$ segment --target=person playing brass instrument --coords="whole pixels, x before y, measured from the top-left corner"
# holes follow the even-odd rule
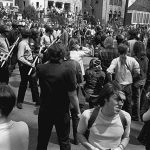
[[[31,33],[32,32],[28,29],[23,29],[21,33],[22,35],[22,41],[19,43],[18,48],[18,59],[19,69],[21,77],[21,80],[18,93],[17,104],[17,108],[21,109],[23,108],[22,105],[23,103],[28,81],[29,81],[31,89],[33,102],[35,102],[36,105],[39,105],[39,94],[37,82],[36,77],[35,66],[33,64],[33,57],[31,49],[29,46],[29,40]],[[33,68],[30,76],[28,76],[28,73],[31,67]]]
[[[7,34],[9,31],[10,30],[6,27],[8,26],[0,25],[0,66],[1,66],[1,65],[7,56],[9,52],[9,43],[7,38]],[[9,71],[8,67],[9,63],[8,62],[10,61],[7,61],[3,67],[1,67],[0,68],[0,75],[1,75],[0,79],[0,83],[4,83],[8,84],[9,80]]]

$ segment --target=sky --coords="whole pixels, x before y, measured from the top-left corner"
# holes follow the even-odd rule
[[[128,7],[129,7],[137,0],[129,0]]]

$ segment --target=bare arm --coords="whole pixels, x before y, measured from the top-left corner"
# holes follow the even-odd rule
[[[130,137],[129,139],[130,133],[131,119],[131,118],[129,115],[127,119],[126,117],[127,123],[127,125],[125,129],[124,133],[122,137],[122,139],[120,143],[117,148],[113,149],[116,150],[120,150],[118,149],[123,150],[124,150],[128,144],[129,142]]]
[[[84,135],[85,131],[86,132],[88,125],[88,121],[90,117],[90,112],[89,114],[88,110],[85,110],[82,114],[80,118],[79,124],[78,125],[77,134],[79,141],[79,143],[80,141],[82,145],[88,150],[98,150],[100,149],[96,148],[92,145],[91,145]]]
[[[96,148],[89,143],[83,134],[78,132],[77,135],[79,140],[84,147],[88,150],[98,150],[100,149]]]
[[[77,95],[76,90],[75,90],[71,92],[68,92],[69,98],[72,105],[75,109],[79,117],[81,114],[79,106],[79,101]]]

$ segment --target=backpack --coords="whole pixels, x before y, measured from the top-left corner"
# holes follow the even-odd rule
[[[90,131],[90,129],[95,121],[98,115],[100,107],[99,106],[95,108],[94,109],[92,113],[88,122],[88,126],[86,131],[85,131],[84,135],[88,141],[88,139]],[[127,121],[123,113],[122,112],[121,110],[119,113],[119,114],[121,121],[121,122],[123,126],[125,132],[125,130],[127,125]]]

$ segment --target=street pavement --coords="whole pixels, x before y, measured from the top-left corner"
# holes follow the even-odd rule
[[[36,148],[37,142],[38,124],[37,126],[38,118],[38,108],[34,106],[34,104],[32,101],[31,92],[29,86],[26,92],[25,99],[23,106],[23,109],[18,109],[15,107],[12,112],[10,116],[11,119],[17,121],[24,121],[28,124],[29,128],[29,135],[30,133],[29,142],[29,150],[35,150]],[[137,122],[132,122],[131,126],[131,130],[130,141],[126,149],[127,150],[144,150],[144,146],[140,145],[136,138],[138,135],[140,130],[141,130],[143,123]],[[20,76],[18,67],[16,67],[16,68],[12,74],[12,75],[10,78],[10,80],[9,85],[11,86],[17,96],[20,80]],[[59,147],[57,139],[57,135],[54,127],[49,141],[48,150],[59,150]],[[81,144],[77,145],[71,144],[72,150],[86,150]],[[87,66],[91,58],[86,57],[85,59],[84,57],[84,63],[87,68]],[[70,139],[73,139],[72,133],[72,129],[71,127]],[[44,117],[48,117],[48,114],[47,116]]]

